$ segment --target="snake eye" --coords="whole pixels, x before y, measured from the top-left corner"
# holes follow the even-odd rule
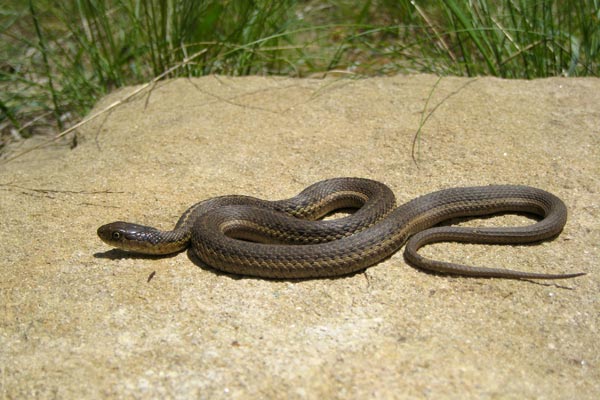
[[[121,232],[117,231],[114,231],[112,234],[112,239],[116,240],[120,240],[122,235],[121,236]]]

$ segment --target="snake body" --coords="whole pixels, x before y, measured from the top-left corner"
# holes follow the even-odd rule
[[[269,201],[247,196],[221,196],[199,202],[185,211],[172,231],[161,231],[151,227],[119,221],[101,226],[97,233],[104,242],[127,251],[151,254],[167,254],[180,251],[191,245],[192,250],[201,261],[217,269],[231,273],[269,278],[308,278],[340,276],[362,270],[392,255],[406,242],[405,257],[410,264],[423,269],[443,273],[482,277],[550,279],[573,278],[584,273],[551,274],[469,266],[427,259],[418,254],[418,248],[428,244],[445,241],[498,244],[512,244],[536,242],[555,237],[562,231],[567,219],[566,206],[559,198],[543,190],[526,186],[504,185],[452,188],[430,193],[396,207],[394,193],[385,185],[376,181],[358,178],[336,178],[314,183],[292,199]],[[529,226],[493,228],[473,228],[449,226],[434,227],[442,222],[459,217],[481,216],[506,212],[533,214],[542,219]],[[333,211],[350,208],[358,211],[345,217],[327,220],[318,220]]]

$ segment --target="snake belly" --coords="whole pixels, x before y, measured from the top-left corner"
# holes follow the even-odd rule
[[[419,256],[418,248],[435,242],[454,241],[474,243],[511,244],[536,242],[558,236],[567,220],[567,208],[560,199],[548,192],[528,186],[503,185],[451,188],[427,194],[396,207],[393,192],[381,182],[359,178],[335,178],[315,183],[293,198],[277,201],[269,201],[247,196],[224,196],[212,198],[193,205],[183,214],[172,231],[161,231],[151,227],[119,221],[101,226],[97,233],[104,242],[124,250],[152,254],[166,254],[179,251],[191,245],[192,252],[204,263],[225,272],[267,278],[316,278],[341,276],[362,270],[392,255],[406,242],[405,259],[414,266],[434,272],[482,277],[550,279],[572,278],[583,273],[555,274],[477,267],[432,260]],[[482,216],[506,212],[532,214],[541,219],[529,226],[491,228],[437,227],[441,222],[460,217]],[[357,211],[343,218],[318,220],[333,211],[350,208]]]

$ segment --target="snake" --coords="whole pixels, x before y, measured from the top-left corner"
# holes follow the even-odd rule
[[[272,201],[241,195],[218,196],[196,203],[184,212],[172,230],[164,231],[152,227],[121,221],[112,222],[98,228],[97,233],[102,241],[123,251],[156,255],[176,253],[188,248],[204,264],[227,273],[258,277],[287,279],[336,277],[359,272],[390,257],[406,243],[404,257],[410,265],[429,272],[477,277],[517,279],[560,279],[577,277],[586,273],[547,273],[472,266],[429,259],[417,253],[421,247],[438,242],[459,242],[483,244],[523,244],[543,241],[560,235],[567,220],[567,209],[563,201],[549,192],[529,186],[515,185],[496,185],[449,188],[423,195],[398,206],[393,192],[388,186],[378,181],[362,178],[341,177],[324,180],[311,185],[292,198]],[[536,222],[527,226],[505,227],[467,227],[448,224],[458,219],[490,216],[508,213],[535,215]],[[346,213],[341,218],[323,218],[339,211]]]

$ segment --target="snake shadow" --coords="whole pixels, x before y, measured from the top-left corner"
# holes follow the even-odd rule
[[[211,266],[200,260],[192,249],[188,248],[186,252],[188,259],[198,267],[203,270],[220,276],[227,277],[234,280],[253,280],[281,282],[297,282],[319,280],[338,280],[363,274],[365,270],[370,267],[347,274],[337,276],[329,277],[294,278],[277,278],[259,277],[247,275],[236,274],[222,271]]]
[[[166,255],[151,255],[139,253],[130,252],[120,249],[115,248],[102,252],[98,252],[93,254],[93,258],[104,259],[116,260],[127,259],[142,259],[157,260],[162,259],[176,257],[180,253],[174,253]]]
[[[339,280],[365,274],[366,270],[386,261],[392,257],[392,255],[380,261],[378,264],[347,274],[331,277],[295,278],[268,278],[251,276],[229,273],[214,268],[200,260],[192,249],[188,247],[186,254],[189,260],[199,268],[216,275],[238,281],[247,280],[265,280],[277,282],[299,282],[317,280]],[[118,249],[112,249],[104,252],[99,252],[94,254],[94,258],[115,260],[126,259],[137,259],[158,260],[168,258],[176,257],[180,252],[167,255],[149,255],[129,252]],[[398,267],[403,267],[407,265],[423,273],[431,276],[444,277],[458,280],[467,279],[472,279],[480,281],[495,279],[488,277],[478,277],[458,275],[443,273],[419,268],[403,260],[405,265],[394,265]],[[563,289],[574,290],[574,288],[558,284],[557,282],[540,281],[528,279],[518,279],[541,286],[552,286]],[[155,274],[155,270],[148,278],[149,283]]]
[[[340,280],[357,276],[364,275],[369,279],[365,273],[368,269],[373,267],[390,259],[391,256],[381,260],[378,264],[347,274],[337,276],[329,277],[295,278],[268,278],[243,275],[226,272],[216,269],[205,263],[199,259],[192,249],[188,249],[186,253],[189,259],[199,268],[203,270],[214,274],[221,277],[225,277],[236,281],[251,280],[255,280],[279,282],[286,282],[297,283],[306,281],[323,280],[331,281],[336,280]],[[487,281],[499,278],[487,277],[480,277],[460,275],[444,273],[419,268],[402,259],[405,262],[389,267],[402,267],[409,266],[427,275],[448,278],[457,281],[467,279],[481,281]],[[563,289],[574,290],[574,288],[558,284],[557,282],[540,281],[522,278],[518,280],[542,286],[551,286]]]

